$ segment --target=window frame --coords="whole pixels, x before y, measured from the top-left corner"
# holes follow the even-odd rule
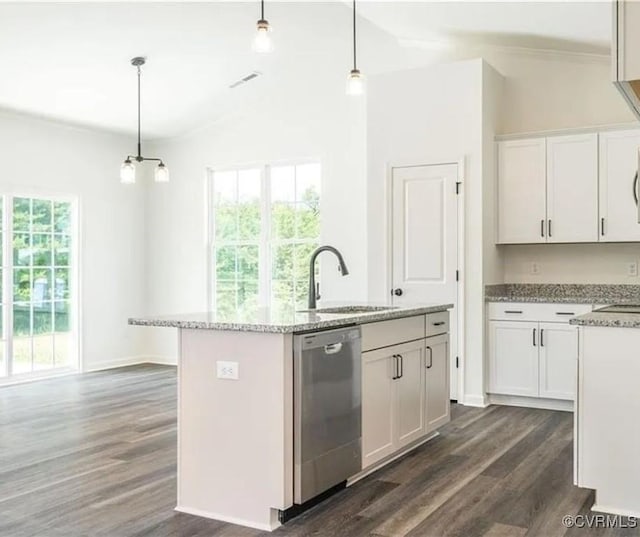
[[[320,168],[320,202],[322,206],[323,164],[321,158],[306,157],[302,158],[271,161],[261,161],[242,164],[235,164],[207,167],[205,191],[206,199],[205,203],[207,212],[206,225],[206,252],[207,260],[206,267],[207,311],[216,311],[215,299],[217,291],[215,273],[216,265],[214,256],[215,248],[221,244],[216,241],[214,191],[214,177],[216,173],[231,172],[238,172],[243,170],[256,169],[260,170],[261,186],[260,206],[261,210],[261,228],[258,245],[259,249],[258,299],[260,308],[269,307],[271,302],[272,282],[272,251],[274,244],[307,244],[315,242],[321,242],[322,230],[322,211],[320,211],[320,232],[317,239],[279,239],[273,240],[271,210],[272,204],[271,193],[272,167],[300,166],[310,164],[318,164]],[[238,245],[243,241],[234,241],[230,244]],[[250,240],[247,244],[256,244]]]
[[[79,200],[78,196],[44,192],[37,190],[12,190],[0,192],[2,209],[2,266],[2,300],[0,304],[2,319],[2,342],[4,357],[0,374],[0,385],[82,371],[83,365],[80,350],[81,342],[80,317],[80,276],[81,266],[80,261]],[[55,339],[53,343],[53,367],[21,373],[13,373],[13,339],[14,271],[16,267],[13,257],[13,203],[16,198],[32,199],[66,203],[70,204],[70,242],[68,270],[69,270],[69,304],[71,320],[69,327],[70,346],[69,350],[73,366],[55,367]],[[46,267],[54,269],[53,275],[55,279],[55,262],[52,257],[51,264]],[[33,369],[33,334],[31,334],[31,357]],[[33,229],[28,233],[33,236]],[[56,302],[52,297],[51,302]]]

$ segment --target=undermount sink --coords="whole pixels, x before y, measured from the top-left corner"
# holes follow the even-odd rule
[[[299,310],[304,313],[335,314],[348,314],[371,313],[392,310],[398,308],[391,306],[359,306],[355,305],[351,306],[347,305],[348,306],[341,306],[313,309]]]

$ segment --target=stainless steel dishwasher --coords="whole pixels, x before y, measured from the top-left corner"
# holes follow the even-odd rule
[[[299,505],[341,483],[361,470],[361,427],[361,344],[359,326],[294,336],[294,502]]]

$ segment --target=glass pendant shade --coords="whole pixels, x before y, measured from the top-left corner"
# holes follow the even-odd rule
[[[362,95],[364,92],[365,82],[364,77],[358,69],[352,69],[349,74],[347,80],[347,86],[346,91],[347,95],[355,96]]]
[[[273,43],[270,35],[271,29],[269,24],[266,20],[262,19],[257,22],[257,32],[254,39],[253,46],[254,51],[260,53],[270,53],[273,49]]]
[[[169,169],[161,161],[155,169],[154,176],[155,182],[162,183],[166,183],[170,181],[169,173]]]
[[[121,166],[120,173],[121,184],[135,184],[135,177],[136,173],[135,166],[130,159],[126,159]]]

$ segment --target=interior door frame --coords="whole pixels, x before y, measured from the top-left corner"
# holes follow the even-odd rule
[[[465,295],[465,219],[464,182],[466,158],[464,157],[432,161],[419,158],[388,162],[386,166],[385,195],[385,213],[384,217],[386,238],[385,243],[385,250],[386,292],[390,292],[393,285],[393,262],[392,258],[393,250],[393,172],[394,168],[452,165],[457,165],[457,181],[460,185],[457,197],[457,268],[459,272],[456,301],[457,315],[457,355],[459,359],[457,371],[457,402],[464,403],[465,353],[464,329]]]

